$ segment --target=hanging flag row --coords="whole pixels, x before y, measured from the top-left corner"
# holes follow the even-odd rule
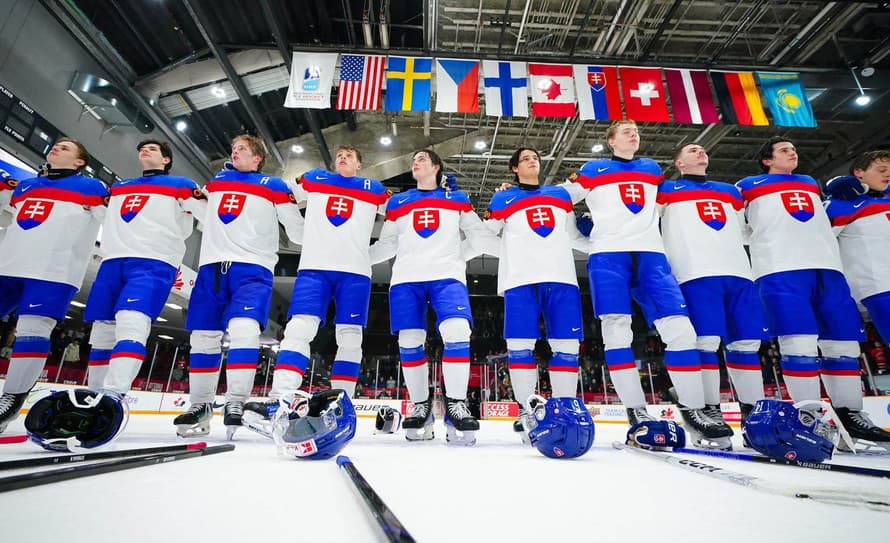
[[[626,67],[418,57],[341,54],[338,91],[335,109],[376,110],[381,107],[381,92],[386,87],[383,108],[388,111],[428,111],[435,88],[435,112],[480,113],[480,80],[485,97],[485,114],[491,116],[524,117],[579,117],[584,120],[616,120],[624,118],[650,122],[672,122],[694,124],[720,123],[759,126],[770,125],[763,104],[770,110],[774,126],[816,127],[813,111],[798,73],[709,71],[692,69]],[[290,84],[284,106],[325,109],[329,106],[338,53],[294,53]]]

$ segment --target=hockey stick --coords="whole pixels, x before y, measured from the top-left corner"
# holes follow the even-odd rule
[[[839,505],[864,507],[879,511],[890,512],[890,498],[876,495],[868,496],[861,493],[850,493],[837,489],[814,489],[798,488],[771,482],[767,480],[666,453],[629,446],[619,442],[613,442],[613,448],[622,449],[638,455],[660,460],[667,463],[681,468],[752,489],[765,492],[771,494],[810,500]]]
[[[0,478],[0,493],[18,489],[27,488],[52,483],[129,469],[229,451],[234,450],[235,446],[231,444],[214,446],[174,452],[153,454],[131,458],[112,460],[82,466],[78,465],[66,467],[60,469],[37,471],[39,472]]]
[[[783,465],[812,469],[886,478],[890,478],[890,470],[821,462],[806,462],[782,458],[774,458],[753,454],[685,448],[674,448],[673,453],[679,453],[742,460],[760,463]]]
[[[415,543],[414,539],[391,510],[374,490],[347,456],[339,455],[337,459],[337,465],[345,471],[371,512],[389,542],[394,543]]]
[[[70,464],[110,458],[122,458],[154,454],[202,449],[208,446],[205,442],[198,442],[189,444],[152,447],[111,451],[50,456],[43,456],[0,462],[0,471],[14,469],[60,464]]]
[[[0,444],[11,444],[22,443],[28,440],[28,435],[11,435],[9,436],[0,436]]]

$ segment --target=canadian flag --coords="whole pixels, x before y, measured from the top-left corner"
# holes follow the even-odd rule
[[[532,115],[543,117],[572,117],[576,116],[575,95],[572,66],[556,64],[541,64],[529,63],[528,68],[531,81]]]

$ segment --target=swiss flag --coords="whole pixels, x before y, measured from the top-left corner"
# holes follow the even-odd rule
[[[662,68],[640,68],[620,67],[619,70],[624,103],[628,120],[652,122],[671,122],[666,103],[666,93],[662,80]]]
[[[529,208],[525,211],[528,223],[532,230],[541,237],[547,237],[553,231],[555,224],[555,218],[551,208],[543,206]]]
[[[426,209],[413,212],[413,225],[417,234],[423,238],[428,238],[438,230],[440,223],[440,217],[439,210],[434,210]]]
[[[696,205],[700,219],[707,225],[717,231],[721,230],[726,225],[726,217],[723,205],[719,202],[711,200],[696,202]]]
[[[331,196],[328,200],[326,208],[326,215],[329,220],[336,228],[343,224],[351,217],[353,209],[353,200],[339,196]]]
[[[218,209],[218,216],[225,225],[230,223],[239,217],[243,209],[246,199],[245,195],[234,193],[223,193]]]
[[[150,197],[149,195],[132,194],[125,197],[120,208],[120,215],[123,220],[128,223],[132,221],[141,210],[143,209]]]
[[[780,194],[785,208],[792,217],[801,222],[806,222],[814,216],[814,209],[811,197],[807,192],[794,191],[792,192],[784,192]]]
[[[18,225],[24,230],[28,230],[41,225],[49,216],[54,206],[54,201],[46,200],[26,199],[22,204],[16,218]]]
[[[574,117],[576,113],[572,65],[546,64],[529,63],[528,68],[531,81],[532,111],[533,116],[550,117]]]
[[[623,203],[624,203],[628,210],[635,214],[639,213],[645,205],[645,193],[643,184],[639,183],[620,183],[618,186],[619,193]]]

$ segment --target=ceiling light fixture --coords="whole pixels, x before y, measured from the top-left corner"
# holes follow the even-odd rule
[[[856,97],[855,102],[858,106],[863,107],[870,103],[871,99],[865,92],[858,79],[855,68],[851,67],[850,71],[856,85],[859,91],[860,95]]]

